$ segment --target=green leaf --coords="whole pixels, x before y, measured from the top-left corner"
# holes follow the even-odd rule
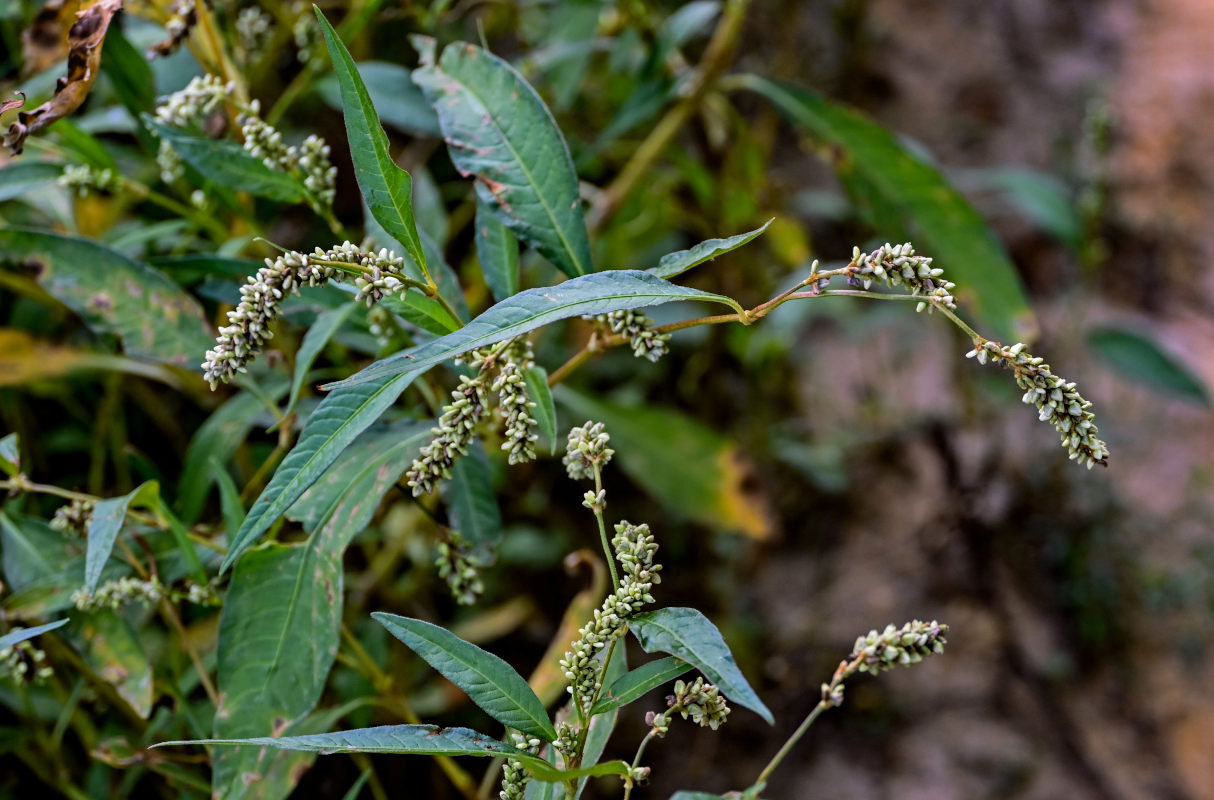
[[[417,289],[410,289],[405,292],[386,296],[378,304],[385,309],[403,317],[410,323],[427,332],[442,336],[460,329],[462,323],[451,315],[436,299],[427,296]]]
[[[201,175],[217,184],[236,190],[288,203],[300,202],[306,199],[306,191],[300,182],[287,173],[272,169],[260,159],[248,153],[240,144],[227,140],[215,140],[194,136],[159,122],[146,113],[142,118],[145,125],[175,150],[185,162],[198,171]]]
[[[690,671],[693,667],[681,659],[672,656],[647,663],[627,673],[606,687],[591,713],[597,714],[626,705],[638,699],[653,689],[678,678]]]
[[[118,335],[127,355],[176,365],[194,367],[213,343],[199,304],[163,274],[114,251],[90,241],[36,230],[9,227],[0,230],[0,260],[19,259],[35,262],[39,266],[38,282],[47,291],[80,315],[88,326],[96,332]]]
[[[772,534],[771,514],[763,497],[748,487],[748,466],[738,448],[730,439],[681,412],[652,406],[625,406],[609,403],[560,385],[554,388],[554,397],[579,419],[592,419],[604,423],[612,438],[620,466],[639,486],[663,503],[669,510],[719,530],[734,531],[756,539],[765,539]]]
[[[212,458],[210,462],[211,473],[220,491],[221,511],[224,522],[225,531],[230,532],[239,530],[247,513],[240,498],[240,491],[223,464],[218,458]]]
[[[233,538],[221,568],[221,574],[288,509],[324,472],[350,443],[390,407],[418,373],[413,371],[335,391],[325,397],[308,420],[295,447],[290,451],[250,510],[241,528]]]
[[[964,185],[1000,191],[1031,222],[1074,251],[1078,251],[1083,245],[1083,222],[1064,182],[1050,174],[1023,167],[1001,167],[967,171],[961,175]]]
[[[1140,383],[1162,393],[1199,405],[1209,407],[1211,403],[1209,391],[1198,376],[1182,362],[1169,353],[1143,329],[1132,331],[1111,327],[1102,327],[1091,331],[1087,338],[1088,345],[1105,363],[1124,379]]]
[[[298,545],[270,544],[247,553],[236,565],[220,617],[217,677],[220,699],[213,728],[217,737],[231,738],[284,732],[288,725],[299,721],[314,708],[321,695],[338,647],[342,602],[341,554],[320,550],[310,543]],[[273,768],[255,750],[218,750],[214,756],[213,790],[228,800],[265,796],[284,797],[283,787],[245,780],[246,775],[265,775]]]
[[[315,10],[338,80],[350,150],[358,183],[364,199],[373,216],[424,271],[427,263],[418,234],[412,206],[412,179],[408,172],[400,168],[391,158],[387,138],[366,87],[353,60],[335,31],[319,9]]]
[[[593,272],[589,240],[579,196],[578,181],[567,146],[549,110],[532,87],[507,62],[471,44],[456,42],[446,47],[436,64],[434,39],[414,35],[411,40],[421,55],[421,66],[413,72],[413,78],[435,109],[453,162],[462,175],[475,176],[477,196],[513,232],[571,278]]]
[[[773,717],[743,676],[721,634],[714,624],[695,608],[675,607],[646,612],[629,619],[629,626],[646,652],[666,652],[692,664],[727,697],[733,702],[754,711],[770,724],[774,724]]]
[[[11,477],[20,471],[20,458],[18,434],[12,433],[0,439],[0,471]]]
[[[614,731],[619,717],[619,708],[612,708],[602,713],[592,714],[589,724],[581,764],[586,765],[593,765],[601,758]],[[605,667],[602,676],[603,683],[609,685],[621,678],[627,671],[626,648],[621,646],[613,649],[610,656],[610,660]],[[575,800],[581,799],[589,779],[583,777],[578,783]]]
[[[766,231],[774,220],[770,220],[761,227],[746,233],[724,238],[713,238],[700,243],[689,249],[670,253],[661,258],[658,265],[648,271],[662,278],[668,279],[678,275],[702,263],[734,250],[750,242]]]
[[[308,373],[316,359],[335,333],[358,306],[354,302],[321,313],[306,333],[297,353],[290,392],[286,406],[282,412],[284,418],[290,415],[293,411]]]
[[[109,80],[121,104],[137,119],[142,112],[149,111],[155,106],[156,92],[154,76],[148,61],[115,26],[109,30],[104,42],[101,69]]]
[[[451,479],[443,484],[441,489],[452,527],[472,546],[484,546],[488,549],[495,547],[502,537],[502,520],[492,483],[488,459],[482,444],[478,440],[470,446],[468,455],[457,459],[451,470]]]
[[[491,307],[460,330],[410,350],[376,362],[350,378],[324,387],[333,389],[362,384],[382,376],[421,371],[467,351],[509,339],[556,321],[574,316],[603,314],[611,311],[644,307],[675,301],[694,299],[725,304],[740,312],[740,306],[730,298],[676,285],[641,271],[621,270],[580,276],[553,287],[525,290]]]
[[[478,197],[475,218],[475,244],[477,256],[484,278],[496,301],[501,301],[517,293],[520,287],[519,258],[518,242],[510,230],[497,219],[484,201]]]
[[[475,704],[504,725],[550,742],[556,738],[556,733],[543,704],[520,675],[502,659],[470,643],[463,641],[446,629],[424,621],[375,611],[372,617],[449,680],[464,691]]]
[[[43,521],[0,511],[0,547],[5,581],[12,593],[5,601],[6,615],[24,618],[49,614],[73,606],[69,596],[79,587],[79,574],[83,567],[83,557],[73,552],[70,541],[59,532],[52,529]],[[109,570],[110,575],[119,566],[115,563]]]
[[[136,633],[129,622],[112,610],[105,609],[76,615],[64,632],[65,636],[81,654],[89,669],[114,686],[119,695],[126,701],[140,718],[147,719],[151,712],[154,698],[152,668]]]
[[[919,252],[935,257],[935,262],[957,286],[956,296],[997,338],[1028,340],[1036,326],[1021,279],[996,237],[972,206],[932,167],[907,150],[892,133],[860,113],[832,103],[812,91],[747,75],[737,77],[741,84],[768,99],[793,122],[825,145],[838,176],[877,212],[877,225],[891,227],[884,235],[885,239],[900,234],[912,241]]]
[[[10,163],[0,170],[0,202],[21,197],[36,187],[58,180],[64,168],[59,164],[35,161],[30,162]]]
[[[233,396],[221,406],[197,429],[187,449],[182,471],[177,488],[178,513],[187,524],[193,524],[199,518],[215,476],[211,466],[212,459],[224,464],[247,439],[250,432],[260,421],[268,425],[269,420],[259,420],[259,413],[268,415],[269,411],[258,393],[246,389]],[[265,394],[274,405],[287,393],[287,383],[283,380],[274,380],[265,389]]]
[[[584,776],[627,775],[630,771],[629,765],[621,761],[611,761],[588,768],[572,770],[559,770],[540,757],[466,728],[444,728],[434,725],[390,725],[324,734],[296,736],[161,742],[152,747],[187,745],[241,745],[313,752],[324,755],[340,753],[413,754],[440,756],[459,756],[505,757],[520,762],[541,781],[566,781]]]
[[[88,525],[84,588],[90,592],[95,591],[101,576],[102,569],[109,558],[130,506],[154,507],[159,499],[159,488],[156,481],[148,481],[124,496],[102,500],[95,504]]]
[[[529,399],[536,404],[532,412],[540,432],[550,444],[550,455],[556,452],[557,442],[556,427],[557,423],[555,407],[551,391],[548,382],[548,374],[543,367],[536,365],[527,369],[524,374],[526,392]]]
[[[54,630],[68,623],[70,621],[66,618],[54,622],[30,628],[13,631],[0,637],[0,650],[6,649],[44,633]]]
[[[436,115],[419,88],[412,81],[409,69],[396,63],[369,60],[357,62],[356,67],[371,100],[382,122],[415,136],[436,139],[442,137]],[[337,76],[332,74],[322,77],[315,87],[329,106],[340,111],[343,106],[340,83]]]

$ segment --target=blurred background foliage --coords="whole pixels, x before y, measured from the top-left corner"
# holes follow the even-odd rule
[[[654,751],[654,798],[688,786],[721,792],[750,778],[817,699],[817,687],[863,631],[916,616],[952,625],[949,655],[912,671],[854,685],[842,712],[825,718],[770,788],[771,797],[1214,798],[1214,670],[1213,428],[1207,387],[1214,381],[1214,280],[1211,276],[1214,157],[1203,142],[1214,108],[1214,75],[1201,36],[1214,35],[1214,11],[1198,0],[904,4],[885,0],[760,0],[750,5],[720,80],[696,88],[722,10],[720,2],[366,2],[323,4],[359,63],[400,163],[413,174],[418,223],[461,280],[474,313],[492,302],[474,261],[474,200],[439,140],[434,115],[409,80],[412,32],[481,43],[516,65],[543,96],[567,139],[588,200],[596,264],[643,269],[667,252],[776,221],[763,237],[695,272],[689,283],[754,305],[805,272],[810,259],[846,260],[853,245],[910,237],[926,255],[955,245],[958,225],[1011,260],[1036,318],[1017,312],[1019,286],[975,297],[1007,340],[1021,335],[1093,400],[1113,456],[1110,470],[1075,471],[1005,378],[960,357],[969,345],[947,325],[898,305],[835,300],[788,305],[757,327],[723,326],[677,333],[671,356],[654,366],[618,349],[593,362],[556,394],[562,430],[589,417],[606,421],[620,454],[609,481],[613,514],[653,525],[669,575],[661,593],[712,613],[779,722],[774,730],[740,713],[718,734],[682,729]],[[126,355],[0,243],[0,429],[20,434],[24,471],[36,479],[110,498],[153,478],[196,532],[223,526],[215,463],[250,503],[299,428],[292,418],[281,426],[250,391],[209,392],[193,372]],[[250,259],[273,254],[267,243],[303,250],[334,243],[334,231],[307,208],[218,192],[195,206],[188,190],[161,184],[147,135],[130,111],[182,87],[215,57],[201,37],[150,65],[150,87],[128,57],[164,39],[167,6],[129,3],[107,40],[103,70],[84,109],[29,141],[22,157],[0,156],[0,223],[77,234],[161,270],[199,299],[213,324],[232,301]],[[561,561],[594,543],[579,497],[554,458],[508,470],[496,456],[489,461],[506,535],[478,606],[456,607],[433,569],[434,522],[397,489],[345,554],[347,635],[320,707],[342,709],[347,726],[399,718],[396,697],[426,721],[469,725],[477,711],[367,619],[378,608],[444,621],[527,672],[597,568],[594,555]],[[133,718],[120,697],[74,675],[89,668],[65,645],[47,647],[60,673],[51,687],[24,693],[0,686],[0,795],[25,798],[42,781],[76,796],[206,796],[207,771],[189,755],[141,750],[184,713],[209,714],[196,687],[165,679],[186,674],[163,628],[139,627],[160,694],[194,697]],[[315,132],[331,143],[338,176],[335,219],[357,230],[362,216],[333,77],[304,3],[213,3],[214,19],[250,95],[291,142]],[[735,77],[746,72],[792,82],[836,102],[817,119],[859,108],[881,134],[944,176],[983,217],[931,223],[949,199],[899,172],[852,127],[795,123]],[[367,796],[458,797],[443,772],[423,758],[325,758],[304,774],[296,797],[339,797],[373,764]],[[0,1],[0,86],[43,101],[63,68],[21,45],[39,4]],[[302,419],[320,399],[311,386],[350,374],[380,350],[358,311],[321,352],[295,410]],[[321,293],[293,300],[257,382],[281,406],[303,334],[329,303]],[[129,182],[121,191],[76,194],[56,182],[66,163],[113,167]],[[537,359],[552,370],[587,336],[576,323],[538,340]],[[633,180],[621,177],[673,110],[682,108],[674,136]],[[216,613],[202,608],[185,622],[211,660]],[[525,287],[556,281],[554,269],[529,251],[522,256]],[[264,15],[264,30],[244,43],[230,32],[249,7]],[[53,499],[26,496],[21,513],[49,518]],[[621,718],[622,743],[641,738],[643,719]]]

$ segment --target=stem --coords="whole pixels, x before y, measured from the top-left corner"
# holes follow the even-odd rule
[[[751,0],[731,0],[726,6],[694,76],[683,98],[665,114],[634,153],[621,172],[604,191],[591,214],[590,226],[592,230],[599,230],[646,175],[652,165],[699,106],[703,98],[730,64]]]
[[[647,746],[652,739],[656,738],[656,728],[651,728],[639,745],[631,765],[631,772],[634,773],[640,767],[640,761]],[[626,784],[623,796],[623,800],[629,800],[634,783],[630,779]]]
[[[819,702],[762,771],[754,782],[756,785],[765,783],[773,772],[796,744],[801,739],[821,713],[834,706],[828,701],[824,700]]]
[[[620,584],[612,550],[607,535],[602,507],[596,502],[593,509],[595,515],[603,549],[610,571],[614,590],[619,590]],[[595,489],[596,497],[602,490],[601,466],[595,462],[594,467]]]
[[[218,693],[208,674],[199,654],[189,641],[187,633],[177,611],[168,597],[163,597],[161,605],[162,615],[174,630],[177,635],[182,648],[189,658],[195,669],[201,684],[209,699],[216,708],[221,704]]]

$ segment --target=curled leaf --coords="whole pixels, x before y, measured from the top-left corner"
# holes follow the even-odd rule
[[[13,109],[18,109],[25,105],[26,95],[22,92],[16,92],[14,93],[20,95],[20,97],[15,99],[0,101],[0,114]]]
[[[81,5],[80,0],[49,0],[40,9],[27,29],[22,32],[22,54],[23,58],[22,75],[27,76],[42,72],[63,59],[68,53],[67,31],[74,21]]]
[[[98,73],[104,40],[113,16],[122,6],[122,0],[101,0],[103,1],[78,13],[76,21],[68,31],[68,59],[67,74],[57,81],[55,93],[47,102],[30,112],[21,112],[4,137],[3,144],[15,155],[22,153],[24,141],[28,136],[75,111],[85,100]]]

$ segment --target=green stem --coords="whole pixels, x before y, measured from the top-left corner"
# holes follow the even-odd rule
[[[656,738],[657,732],[657,728],[651,728],[639,745],[631,765],[631,772],[634,773],[640,767],[640,761],[647,746],[652,739]],[[626,783],[623,800],[629,800],[634,783],[631,779]]]
[[[620,584],[613,554],[607,535],[602,507],[596,502],[593,509],[597,524],[605,557],[609,567],[614,590],[620,589]],[[596,498],[602,489],[601,466],[596,462],[593,466],[594,472]]]
[[[819,702],[757,777],[755,785],[766,783],[770,776],[791,750],[804,735],[817,718],[826,710],[834,706],[828,701],[824,700]]]

